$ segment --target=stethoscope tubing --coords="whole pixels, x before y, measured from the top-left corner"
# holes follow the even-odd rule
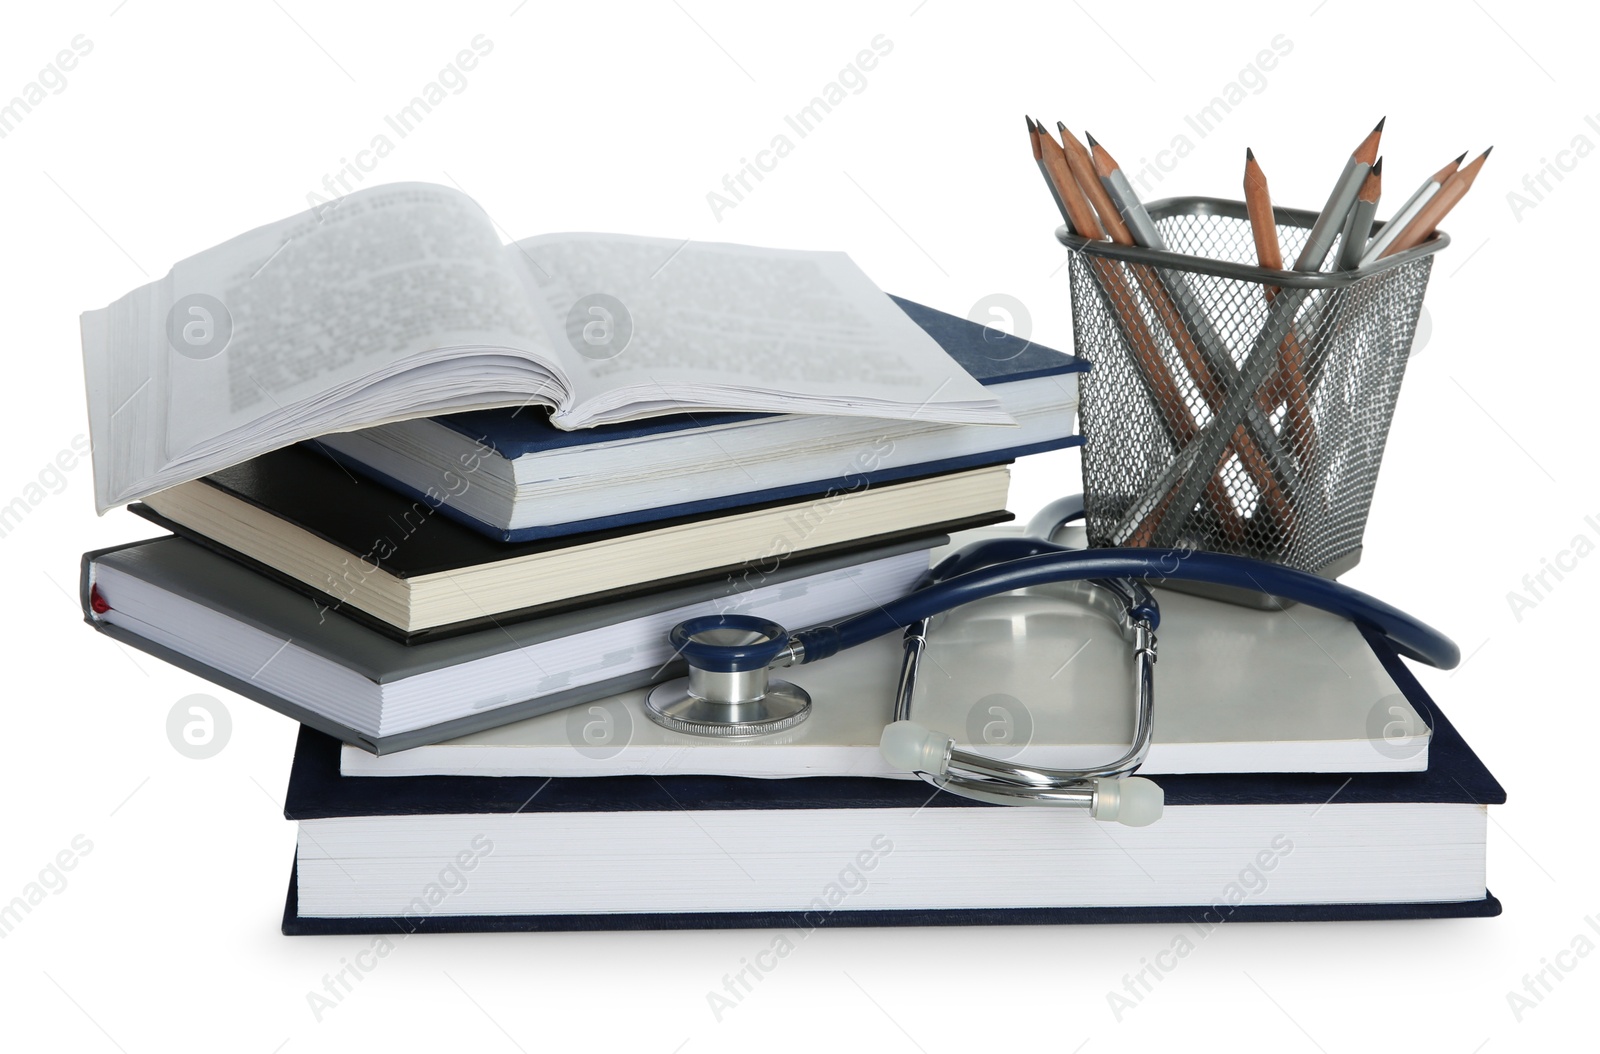
[[[1057,582],[1094,579],[1183,580],[1251,590],[1333,613],[1382,635],[1403,656],[1444,670],[1460,663],[1460,647],[1439,631],[1373,596],[1317,575],[1249,558],[1183,549],[1131,548],[1073,549],[1038,540],[1008,539],[1026,547],[1031,553],[963,571],[926,585],[885,604],[834,623],[801,630],[793,635],[803,647],[803,663],[815,661],[965,604],[1005,592]]]

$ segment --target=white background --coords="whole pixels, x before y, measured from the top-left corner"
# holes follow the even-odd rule
[[[79,834],[93,843],[68,879],[0,942],[0,1024],[7,1049],[143,1050],[570,1049],[583,1042],[636,1051],[771,1049],[976,1050],[1030,1036],[1066,1052],[1181,1044],[1331,1051],[1381,1047],[1460,1051],[1592,1046],[1600,954],[1585,958],[1519,1023],[1506,999],[1600,913],[1591,805],[1599,554],[1583,558],[1518,618],[1506,595],[1583,535],[1600,544],[1593,434],[1600,392],[1593,333],[1593,223],[1600,159],[1563,155],[1572,170],[1528,209],[1506,196],[1581,135],[1600,145],[1594,30],[1574,5],[1364,3],[1330,0],[1255,5],[859,3],[792,7],[667,0],[613,8],[596,4],[330,5],[291,0],[192,5],[107,1],[7,7],[0,30],[0,101],[28,82],[80,33],[94,49],[0,144],[0,287],[6,351],[0,503],[22,494],[85,427],[77,318],[229,235],[292,213],[479,33],[495,46],[474,72],[366,178],[458,183],[512,236],[586,229],[847,250],[882,287],[956,313],[997,291],[1027,305],[1034,340],[1071,348],[1067,283],[1051,205],[1024,144],[1023,112],[1093,130],[1129,168],[1185,133],[1195,147],[1154,191],[1238,196],[1244,146],[1256,148],[1279,204],[1318,207],[1351,146],[1384,113],[1389,206],[1460,149],[1498,147],[1475,190],[1446,224],[1456,241],[1439,260],[1427,301],[1432,328],[1407,377],[1359,568],[1345,579],[1441,625],[1469,656],[1456,672],[1422,677],[1511,794],[1490,821],[1489,886],[1506,904],[1499,920],[1222,928],[1118,1023],[1104,996],[1179,932],[1168,926],[824,931],[811,937],[719,1024],[705,996],[772,939],[761,932],[451,936],[407,939],[318,1023],[305,999],[369,938],[286,939],[276,932],[295,834],[279,812],[296,727],[285,719],[96,635],[81,623],[74,594],[79,553],[151,533],[126,512],[95,518],[87,463],[47,482],[44,499],[0,541],[7,685],[0,902],[19,894]],[[894,50],[744,201],[715,219],[706,197],[880,33]],[[234,727],[221,754],[196,762],[169,745],[165,720],[176,700],[199,691],[223,698]],[[1293,48],[1207,136],[1185,124],[1281,34]],[[1075,484],[1075,458],[1060,454],[1018,465],[1012,508],[1022,516]]]

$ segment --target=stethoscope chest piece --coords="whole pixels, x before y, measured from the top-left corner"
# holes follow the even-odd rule
[[[689,676],[661,683],[648,693],[644,711],[653,722],[674,731],[698,736],[722,738],[767,735],[791,729],[804,722],[811,712],[811,698],[805,690],[789,682],[769,679],[769,669],[793,649],[788,633],[782,626],[764,619],[732,614],[707,616],[682,622],[672,630],[671,642],[689,666]]]

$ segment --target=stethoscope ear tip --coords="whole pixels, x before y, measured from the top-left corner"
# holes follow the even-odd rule
[[[946,771],[950,750],[953,744],[951,739],[910,720],[893,721],[885,727],[880,739],[880,752],[891,767],[898,771],[930,774],[941,777]]]
[[[1146,826],[1161,818],[1164,808],[1164,792],[1158,784],[1143,777],[1128,777],[1120,779],[1103,778],[1096,780],[1096,793],[1091,812],[1096,820],[1119,822],[1125,826],[1138,827]]]

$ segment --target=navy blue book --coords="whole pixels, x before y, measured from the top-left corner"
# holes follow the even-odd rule
[[[1195,942],[1221,922],[1494,916],[1501,907],[1484,885],[1487,806],[1504,802],[1504,790],[1391,650],[1376,638],[1369,641],[1408,699],[1434,725],[1429,769],[1423,773],[1163,775],[1167,811],[1149,827],[1104,829],[1080,810],[994,806],[939,792],[916,780],[820,777],[765,779],[707,776],[570,778],[341,777],[338,741],[304,727],[289,782],[285,815],[300,824],[301,836],[283,922],[287,934],[760,927],[803,936],[822,926],[1140,922],[1187,923]],[[574,744],[585,744],[578,712]]]
[[[784,414],[694,412],[568,431],[555,427],[543,407],[481,411],[403,422],[322,437],[313,448],[412,497],[425,497],[445,515],[501,541],[523,542],[612,529],[1012,461],[1017,457],[1076,445],[1077,379],[1087,365],[1076,358],[904,299],[893,298],[903,311],[939,344],[961,368],[989,389],[1017,422],[1017,427]]]

